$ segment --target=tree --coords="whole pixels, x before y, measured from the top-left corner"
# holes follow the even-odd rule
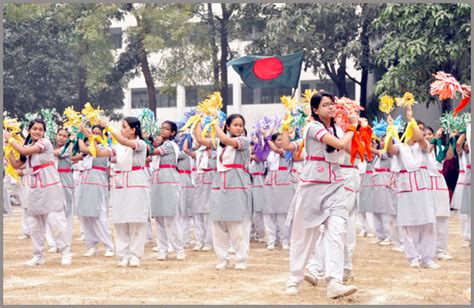
[[[386,67],[387,71],[376,85],[376,93],[380,95],[391,95],[400,96],[406,91],[411,91],[419,102],[429,102],[435,99],[429,95],[429,84],[433,81],[432,74],[440,70],[450,73],[462,83],[470,83],[470,55],[471,51],[470,42],[470,20],[471,4],[457,4],[389,4],[375,21],[376,29],[384,34],[376,49],[378,50],[376,57],[377,63]],[[443,109],[446,110],[450,107],[443,103]]]
[[[5,27],[4,96],[7,110],[18,116],[39,108],[55,108],[60,111],[71,104],[80,109],[88,99],[94,104],[99,104],[103,109],[110,110],[123,104],[123,91],[121,85],[121,76],[113,73],[115,69],[112,53],[112,43],[109,31],[110,19],[119,17],[116,5],[76,4],[10,4],[5,7]]]
[[[267,19],[265,33],[250,46],[249,51],[266,54],[283,54],[306,50],[305,59],[305,70],[309,68],[323,79],[327,76],[336,84],[340,96],[348,96],[346,83],[347,73],[347,61],[353,55],[354,43],[358,35],[359,19],[357,12],[357,4],[318,4],[287,4],[279,7],[273,6],[273,16]]]

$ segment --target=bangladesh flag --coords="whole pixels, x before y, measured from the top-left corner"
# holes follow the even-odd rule
[[[240,76],[245,85],[251,88],[275,88],[286,87],[297,88],[299,80],[303,58],[303,52],[297,52],[297,53],[281,56],[246,56],[227,62],[227,66],[232,66],[234,69]]]

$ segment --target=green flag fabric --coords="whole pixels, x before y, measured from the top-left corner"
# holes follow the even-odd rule
[[[246,56],[227,62],[227,66],[232,66],[234,69],[240,76],[245,85],[251,88],[277,88],[286,87],[297,88],[300,76],[303,58],[303,52],[298,52],[293,54],[278,56]]]

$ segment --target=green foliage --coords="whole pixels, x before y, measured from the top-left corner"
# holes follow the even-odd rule
[[[375,28],[382,33],[381,40],[376,47],[377,52],[376,57],[377,64],[387,67],[387,71],[376,85],[376,93],[380,95],[391,95],[400,96],[406,91],[411,91],[419,102],[427,102],[435,99],[429,95],[429,84],[433,81],[432,74],[440,70],[450,73],[462,83],[470,83],[470,15],[471,5],[464,4],[389,4],[374,22]]]

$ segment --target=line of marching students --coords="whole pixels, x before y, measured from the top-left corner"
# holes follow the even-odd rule
[[[52,141],[45,137],[46,126],[43,120],[37,119],[30,122],[26,144],[19,144],[5,131],[5,137],[21,155],[20,161],[7,157],[22,175],[21,192],[23,238],[32,237],[33,257],[26,265],[33,266],[44,264],[44,243],[46,238],[51,250],[62,253],[61,265],[69,265],[72,261],[71,245],[74,214],[78,217],[85,244],[83,257],[97,256],[99,245],[103,245],[105,257],[118,257],[118,267],[138,267],[145,252],[145,243],[153,238],[152,225],[156,225],[157,237],[155,250],[159,261],[167,260],[171,251],[175,252],[177,260],[186,260],[185,248],[201,251],[214,250],[217,258],[216,270],[230,268],[231,254],[235,255],[235,269],[246,270],[251,239],[266,243],[266,249],[273,251],[278,244],[285,250],[289,250],[289,277],[285,287],[288,294],[297,294],[299,284],[304,280],[315,286],[326,280],[328,297],[350,296],[358,289],[349,283],[352,279],[352,260],[356,243],[356,224],[362,219],[362,236],[367,222],[372,216],[376,237],[374,243],[393,246],[393,251],[404,252],[411,268],[439,268],[434,259],[451,260],[448,250],[448,218],[451,210],[448,189],[441,171],[443,160],[458,156],[460,161],[460,175],[452,200],[452,207],[460,210],[464,238],[470,246],[470,133],[452,135],[445,156],[440,155],[434,138],[440,139],[443,132],[413,127],[413,137],[405,144],[390,139],[386,152],[381,151],[384,142],[372,144],[373,161],[350,163],[351,140],[358,128],[368,124],[355,113],[349,117],[350,124],[344,132],[335,122],[335,101],[332,95],[322,92],[311,97],[311,119],[299,140],[291,141],[290,132],[263,131],[263,137],[271,150],[265,161],[261,161],[252,151],[251,144],[261,141],[246,137],[245,118],[238,114],[229,115],[223,127],[212,123],[217,138],[202,134],[200,122],[191,134],[180,134],[174,121],[162,122],[159,136],[144,141],[139,118],[127,117],[122,120],[120,131],[115,131],[105,120],[90,130],[82,127],[77,136],[79,152],[74,155],[67,131],[59,128],[56,139]],[[102,136],[105,128],[117,141],[116,146],[104,147],[93,135]],[[96,157],[91,156],[90,141],[96,143]],[[410,108],[406,113],[409,122],[413,116]]]

